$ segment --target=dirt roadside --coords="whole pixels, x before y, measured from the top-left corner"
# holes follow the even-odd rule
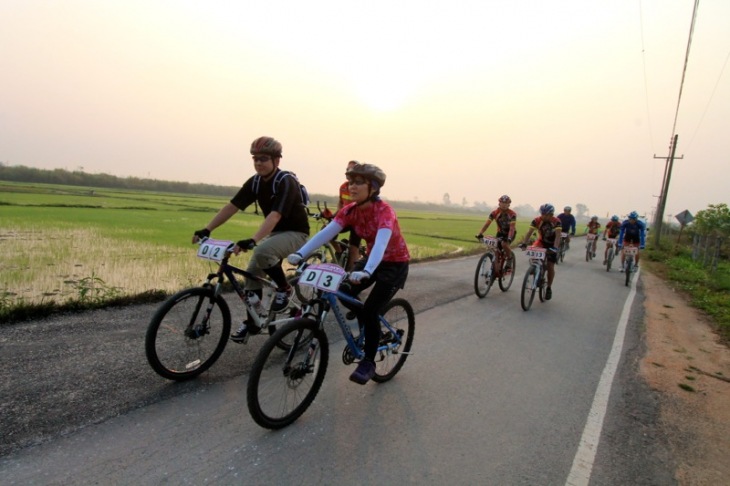
[[[647,271],[642,271],[642,279],[645,296],[645,316],[647,353],[640,363],[640,372],[650,387],[661,394],[660,421],[678,463],[676,478],[680,485],[711,485],[730,484],[730,349],[719,341],[708,318],[690,305],[687,296],[674,290],[668,282]]]

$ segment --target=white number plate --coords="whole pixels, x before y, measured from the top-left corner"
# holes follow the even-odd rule
[[[626,246],[624,249],[624,254],[627,255],[636,255],[638,252],[638,247],[634,246]]]
[[[568,237],[568,233],[566,232],[561,232],[561,237],[564,238]]]
[[[232,249],[234,245],[233,241],[217,240],[208,238],[201,244],[198,250],[197,256],[204,259],[215,261],[220,263],[224,257],[227,250]]]
[[[614,238],[607,238],[607,242],[613,245],[615,245],[616,241],[616,239]]]
[[[327,263],[309,265],[303,272],[299,280],[299,285],[311,286],[324,291],[335,292],[339,287],[346,274],[345,270],[341,267],[335,264]]]
[[[498,242],[497,238],[490,236],[485,236],[483,239],[483,243],[488,247],[496,247],[498,246]]]
[[[588,241],[592,241],[596,239],[597,238],[597,234],[589,233],[586,236],[586,237]]]
[[[526,250],[526,255],[531,259],[544,260],[546,256],[546,249],[541,247],[528,247]]]

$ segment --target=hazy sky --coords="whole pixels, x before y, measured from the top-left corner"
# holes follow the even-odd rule
[[[650,216],[656,205],[673,128],[693,10],[691,0],[584,0],[316,1],[0,0],[0,163],[172,180],[238,185],[254,172],[247,147],[258,135],[272,135],[284,144],[283,168],[295,171],[312,192],[335,194],[350,158],[377,164],[389,175],[383,194],[390,199],[441,202],[446,192],[455,203],[485,201],[490,205],[507,192],[516,204],[585,204],[598,216],[637,210]],[[677,156],[665,214],[701,210],[711,203],[729,202],[730,160],[730,0],[700,1],[675,133],[679,135]]]

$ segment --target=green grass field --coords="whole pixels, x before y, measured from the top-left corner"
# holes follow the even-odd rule
[[[196,247],[190,243],[193,231],[204,226],[221,206],[227,202],[227,198],[39,184],[0,182],[0,310],[23,306],[45,304],[62,305],[68,302],[99,302],[153,292],[171,293],[188,286],[200,284],[210,270],[210,264],[195,257]],[[480,251],[480,246],[474,238],[486,216],[411,211],[398,211],[400,223],[414,261],[469,254]],[[263,218],[249,210],[237,215],[215,232],[215,238],[235,240],[246,238],[256,231]],[[235,265],[245,267],[248,255],[236,257]],[[528,222],[519,223],[519,234],[524,234]],[[318,230],[318,224],[312,220],[312,232]]]

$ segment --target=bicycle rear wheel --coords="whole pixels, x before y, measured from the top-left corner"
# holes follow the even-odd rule
[[[484,298],[488,293],[494,281],[494,265],[493,267],[494,255],[491,253],[485,253],[478,261],[474,278],[474,288],[476,295],[480,298]]]
[[[152,317],[145,336],[145,352],[150,366],[162,377],[177,381],[183,381],[197,376],[208,369],[221,355],[227,343],[231,325],[230,311],[224,299],[215,296],[213,287],[198,287],[183,290],[174,295],[162,304]]]
[[[538,272],[535,265],[530,265],[524,277],[521,292],[521,306],[524,311],[528,311],[530,308],[534,299],[535,293],[537,286]]]
[[[516,258],[513,252],[510,257],[505,262],[503,266],[503,270],[498,280],[499,286],[502,291],[507,291],[510,287],[514,279],[516,268]],[[506,273],[505,269],[509,264],[510,273]]]
[[[394,377],[402,367],[408,356],[411,348],[415,329],[415,313],[410,303],[403,299],[397,298],[390,301],[384,308],[382,317],[395,331],[397,336],[393,335],[391,331],[381,323],[381,342],[375,358],[376,371],[372,379],[380,384]]]
[[[314,400],[323,382],[328,364],[329,352],[327,336],[319,327],[318,323],[310,319],[299,319],[280,327],[264,344],[253,363],[247,387],[247,401],[249,412],[256,423],[265,428],[278,429],[289,425],[302,415]],[[314,337],[308,346],[292,346],[288,352],[281,352],[276,344],[283,339],[297,344],[309,334]]]
[[[631,258],[626,258],[625,277],[625,286],[629,286],[632,270],[633,272],[633,259]]]
[[[614,257],[614,252],[613,248],[609,248],[608,250],[606,262],[607,272],[611,272],[610,271]]]

